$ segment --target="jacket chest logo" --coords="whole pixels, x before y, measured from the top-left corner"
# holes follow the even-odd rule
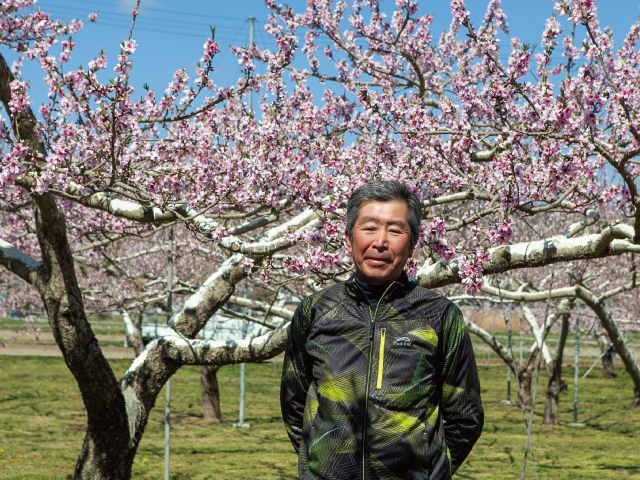
[[[407,347],[411,346],[411,339],[408,337],[396,337],[392,344],[392,346],[400,346]]]

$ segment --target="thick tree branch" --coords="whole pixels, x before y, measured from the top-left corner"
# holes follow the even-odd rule
[[[246,273],[242,267],[242,263],[245,257],[239,254],[235,254],[220,265],[216,272],[209,277],[187,301],[179,311],[173,315],[169,322],[169,326],[186,338],[194,338],[204,326],[208,320],[221,306],[225,304],[233,292],[234,286],[245,277]]]
[[[250,309],[267,313],[270,315],[276,316],[284,319],[290,321],[293,317],[294,312],[282,307],[272,306],[258,301],[235,296],[231,296],[228,300],[227,303]]]
[[[237,341],[189,340],[177,335],[171,336],[165,336],[153,341],[154,345],[149,344],[148,348],[159,350],[163,358],[168,361],[180,365],[223,365],[252,362],[257,362],[269,359],[283,352],[285,348],[290,324],[288,323],[259,337]]]
[[[598,212],[594,210],[588,210],[584,218],[566,228],[560,235],[567,238],[571,238],[581,232],[585,229],[594,224],[599,220],[600,216]]]
[[[232,310],[221,306],[221,311],[226,314],[230,316],[260,325],[272,330],[278,327],[278,325],[264,320],[260,318],[255,318],[245,314],[238,312]]]
[[[484,263],[483,272],[485,276],[521,268],[536,267],[575,260],[590,259],[622,254],[628,252],[640,252],[640,245],[635,245],[629,240],[633,238],[633,228],[627,225],[617,225],[606,228],[602,233],[585,235],[577,238],[568,238],[564,235],[560,235],[541,240],[497,247],[490,249],[491,261]],[[436,288],[455,283],[460,283],[459,269],[460,259],[455,259],[423,266],[417,273],[416,278],[417,283],[426,288]]]
[[[632,379],[637,392],[640,392],[640,369],[634,357],[628,348],[620,331],[608,307],[604,301],[598,301],[598,298],[589,290],[581,286],[576,289],[578,298],[584,301],[596,314],[601,321],[609,336],[609,337]]]
[[[506,347],[501,344],[493,335],[477,325],[464,318],[465,324],[469,331],[484,341],[494,352],[498,354],[507,365],[511,368],[513,368],[513,359]]]
[[[0,264],[6,267],[8,270],[17,275],[28,283],[34,285],[37,283],[39,272],[43,265],[11,244],[1,239],[0,240]]]
[[[30,107],[22,112],[12,113],[8,106],[11,99],[11,94],[10,83],[15,80],[10,68],[0,53],[0,100],[4,105],[7,113],[11,121],[12,129],[16,138],[17,139],[26,143],[32,155],[44,158],[46,152],[44,146],[40,140],[36,129],[37,121]]]

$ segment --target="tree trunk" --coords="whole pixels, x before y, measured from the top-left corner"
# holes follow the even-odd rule
[[[634,390],[634,400],[631,406],[634,407],[640,407],[640,389],[636,388]]]
[[[520,385],[520,389],[522,404],[526,406],[530,406],[532,401],[532,383],[535,364],[535,360],[537,357],[539,349],[535,349],[534,351],[530,352],[522,367],[518,368],[518,378]]]
[[[201,365],[200,368],[201,388],[203,407],[203,418],[206,420],[214,420],[221,422],[222,420],[220,407],[219,388],[217,377],[217,372],[221,366],[215,365]]]
[[[603,365],[603,369],[602,374],[603,378],[616,378],[617,376],[615,371],[613,362],[615,354],[606,335],[603,334],[596,337],[598,344],[603,355],[602,359]]]
[[[546,401],[543,418],[543,425],[559,425],[558,416],[558,405],[560,392],[566,388],[566,382],[563,381],[561,376],[562,372],[562,366],[563,354],[569,329],[569,313],[564,313],[562,316],[561,330],[556,348],[556,354],[549,371],[549,376]],[[572,300],[571,309],[574,303]]]
[[[131,467],[141,433],[140,429],[134,432],[134,439],[130,437],[129,414],[135,413],[136,419],[143,419],[142,425],[146,424],[146,414],[142,408],[137,408],[135,395],[127,400],[102,351],[87,319],[67,237],[64,214],[56,198],[49,194],[34,195],[37,231],[44,267],[36,285],[45,306],[53,335],[63,354],[66,364],[77,381],[87,413],[87,431],[80,456],[77,461],[74,478],[90,479],[129,479],[131,474]]]
[[[89,425],[83,442],[82,449],[76,464],[73,479],[130,479],[132,466],[137,447],[129,448],[129,430],[115,427],[110,428],[102,426]],[[126,414],[123,409],[123,423],[127,423]]]

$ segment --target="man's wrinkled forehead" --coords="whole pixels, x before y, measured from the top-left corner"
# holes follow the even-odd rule
[[[394,200],[385,201],[369,200],[359,205],[356,223],[374,222],[378,223],[382,220],[387,224],[391,224],[408,228],[410,228],[408,218],[409,213],[407,204],[403,201],[394,199]],[[380,218],[380,215],[376,215],[382,208],[376,208],[391,204],[402,205],[402,210],[405,212],[404,215],[399,214],[392,218]],[[390,210],[386,210],[386,212],[390,212]]]

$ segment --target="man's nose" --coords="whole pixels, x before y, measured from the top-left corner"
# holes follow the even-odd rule
[[[387,232],[383,229],[379,229],[374,239],[373,244],[374,248],[379,249],[384,249],[388,247],[388,237]]]

